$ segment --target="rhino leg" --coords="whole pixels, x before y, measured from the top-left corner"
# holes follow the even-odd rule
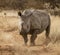
[[[38,37],[36,36],[38,35],[34,34],[32,35],[30,41],[31,39],[31,45],[35,45],[35,39]]]
[[[27,45],[27,43],[28,39],[26,34],[22,36],[24,39],[25,45]]]
[[[49,36],[50,32],[50,27],[49,25],[46,29],[46,40],[45,44],[48,45],[49,44],[51,40]]]
[[[39,30],[35,30],[32,34],[31,39],[30,37],[31,43],[31,45],[35,45],[35,40],[37,37],[37,31]]]

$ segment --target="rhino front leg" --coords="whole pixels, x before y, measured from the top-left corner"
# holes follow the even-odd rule
[[[32,35],[30,39],[31,43],[30,45],[32,46],[35,45],[35,40],[37,37],[37,32],[35,31]]]
[[[26,34],[22,36],[24,39],[25,45],[27,45],[28,39]]]

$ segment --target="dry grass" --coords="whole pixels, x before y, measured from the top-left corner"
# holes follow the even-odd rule
[[[58,16],[51,16],[51,31],[50,35],[52,39],[52,40],[56,41],[60,40],[60,17]]]
[[[46,48],[40,44],[44,43],[45,40],[45,32],[44,32],[38,35],[37,39],[36,39],[36,44],[37,46],[32,46],[30,47],[30,46],[24,46],[23,44],[24,44],[24,42],[22,36],[19,35],[19,31],[18,31],[18,21],[20,20],[18,19],[17,12],[14,11],[14,12],[8,11],[6,12],[7,13],[7,15],[4,15],[4,13],[6,11],[2,12],[2,15],[0,14],[0,44],[4,46],[5,43],[6,45],[13,45],[16,51],[15,53],[16,53],[16,55],[60,55],[60,44],[59,43],[60,43],[60,17],[58,16],[55,17],[55,16],[51,16],[51,31],[50,31],[50,36],[52,41],[51,43],[49,43],[49,45]],[[10,14],[8,15],[8,13]],[[15,14],[14,16],[13,14]],[[11,13],[11,16],[10,16]],[[29,41],[28,44],[29,44]],[[53,43],[55,43],[53,44]],[[9,12],[10,12],[10,13]],[[30,38],[30,37],[29,37]]]

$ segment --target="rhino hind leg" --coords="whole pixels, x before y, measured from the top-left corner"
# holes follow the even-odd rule
[[[51,40],[49,36],[50,32],[50,24],[46,29],[46,40],[45,44],[48,45],[49,44]]]
[[[50,27],[49,25],[46,29],[46,38],[49,38],[50,31]]]

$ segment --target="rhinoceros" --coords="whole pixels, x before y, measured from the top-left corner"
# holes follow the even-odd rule
[[[26,9],[22,12],[18,12],[18,14],[20,17],[22,21],[21,27],[22,26],[20,33],[20,36],[21,34],[24,39],[25,44],[27,45],[28,39],[27,35],[30,34],[31,34],[31,38],[30,39],[31,45],[35,45],[35,41],[37,37],[37,34],[39,34],[43,32],[45,29],[46,33],[45,32],[46,36],[46,39],[49,39],[50,40],[49,34],[50,32],[50,28],[51,22],[50,17],[47,12],[46,12],[42,10],[43,11],[36,9]]]

